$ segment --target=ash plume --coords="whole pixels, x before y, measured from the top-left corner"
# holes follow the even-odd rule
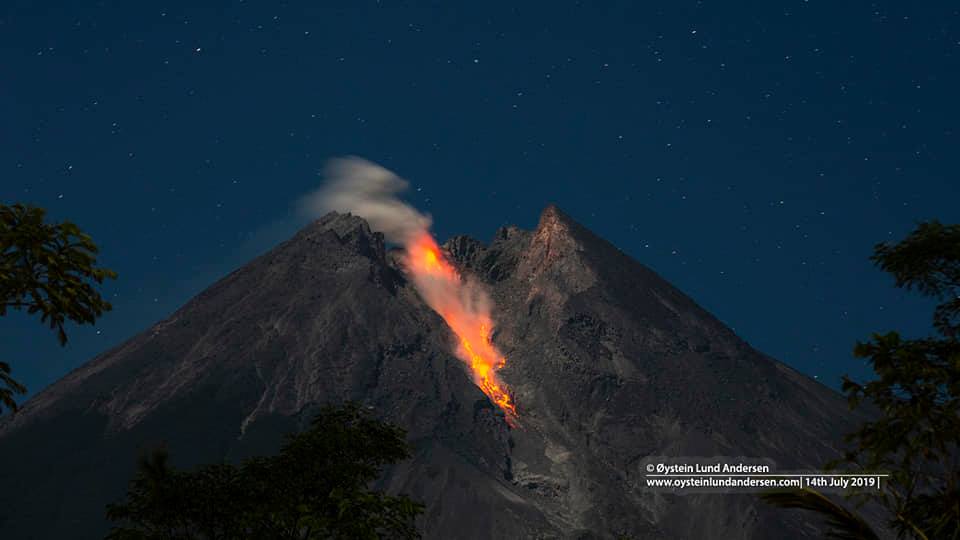
[[[373,229],[383,233],[387,241],[404,244],[416,236],[428,230],[432,222],[430,217],[398,199],[397,195],[409,187],[409,183],[391,171],[365,159],[353,156],[331,159],[324,169],[325,183],[321,188],[302,198],[299,204],[300,212],[312,218],[316,218],[331,211],[347,212],[365,219]]]

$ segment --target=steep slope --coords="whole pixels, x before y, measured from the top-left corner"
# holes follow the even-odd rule
[[[511,452],[514,484],[528,488],[531,497],[572,529],[609,532],[628,531],[638,537],[673,538],[782,538],[805,530],[798,520],[784,526],[782,521],[802,518],[768,509],[751,496],[715,495],[664,496],[642,490],[640,460],[646,456],[754,456],[774,459],[779,470],[814,469],[836,456],[841,434],[850,431],[856,423],[838,394],[751,348],[730,330],[657,275],[552,207],[546,208],[534,233],[512,228],[500,229],[488,248],[466,237],[453,238],[446,246],[456,259],[492,284],[500,325],[495,339],[510,360],[502,375],[513,384],[525,428],[512,434],[515,445]],[[638,517],[650,526],[638,526]]]
[[[275,451],[281,434],[301,426],[316,404],[350,398],[366,403],[380,416],[407,427],[416,449],[415,458],[392,469],[382,482],[428,503],[422,526],[427,538],[602,538],[625,532],[637,538],[800,538],[809,533],[797,515],[769,510],[748,496],[712,495],[669,496],[643,491],[638,461],[646,455],[770,457],[782,468],[814,468],[834,455],[839,435],[854,425],[840,396],[756,351],[661,278],[550,206],[534,232],[502,228],[488,246],[462,236],[445,244],[454,261],[488,285],[497,303],[495,341],[510,359],[502,375],[515,392],[523,427],[513,431],[452,354],[452,339],[442,320],[423,304],[401,272],[395,254],[385,251],[382,236],[357,217],[332,213],[209,288],[168,318],[117,348],[95,358],[33,398],[20,414],[0,425],[0,538],[97,538],[107,530],[102,507],[123,494],[138,448],[165,440],[179,466]]]

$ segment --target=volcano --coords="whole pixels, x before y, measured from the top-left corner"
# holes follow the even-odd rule
[[[29,400],[18,415],[0,420],[0,539],[101,538],[109,529],[103,506],[124,496],[138,450],[164,441],[178,467],[276,452],[283,435],[304,426],[319,404],[353,399],[407,430],[415,456],[387,471],[380,483],[389,491],[406,493],[427,504],[418,526],[427,539],[663,538],[770,539],[819,537],[806,514],[769,508],[750,494],[667,494],[644,490],[641,460],[647,456],[750,456],[772,459],[780,470],[816,469],[838,455],[842,436],[860,423],[839,394],[756,350],[665,280],[552,206],[545,209],[534,232],[505,226],[487,244],[461,235],[440,246],[453,265],[489,290],[497,322],[489,339],[508,360],[497,373],[509,387],[520,423],[515,430],[455,353],[455,338],[442,318],[423,301],[403,271],[401,251],[385,247],[383,236],[356,215],[331,213],[208,288],[170,316],[121,345],[89,361]]]

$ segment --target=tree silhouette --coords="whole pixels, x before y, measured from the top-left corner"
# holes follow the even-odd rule
[[[827,467],[852,466],[862,470],[890,473],[883,490],[858,491],[849,496],[860,506],[870,501],[878,503],[888,514],[888,524],[901,538],[934,539],[960,539],[960,366],[960,225],[946,226],[933,221],[921,224],[902,241],[894,245],[877,244],[872,259],[877,266],[893,275],[897,286],[938,300],[933,316],[934,337],[904,340],[897,332],[877,333],[867,342],[857,343],[853,354],[870,362],[877,376],[875,380],[861,384],[844,375],[842,388],[852,409],[867,401],[879,407],[881,415],[845,437],[852,447]],[[848,536],[862,524],[862,519],[825,498],[828,504],[811,505],[811,490],[762,494],[765,500],[778,506],[805,508],[833,518],[830,533],[836,538],[876,538],[872,536]]]
[[[131,483],[126,502],[108,505],[107,518],[124,524],[114,528],[107,538],[111,540],[144,539],[169,540],[192,539],[215,540],[238,539],[339,539],[420,538],[412,522],[424,507],[405,496],[392,496],[368,488],[385,466],[410,456],[404,430],[372,418],[356,404],[349,403],[340,407],[326,406],[316,416],[308,429],[288,438],[277,456],[251,458],[238,465],[224,463],[203,466],[189,472],[175,470],[168,465],[168,454],[162,449],[140,459],[138,472]]]
[[[11,370],[10,365],[4,362],[0,362],[0,412],[4,406],[13,411],[17,411],[17,405],[15,398],[15,394],[23,394],[27,391],[24,386],[13,379],[10,375]]]
[[[55,331],[61,346],[68,342],[64,324],[69,320],[81,324],[92,324],[112,306],[102,298],[92,283],[100,284],[107,278],[116,278],[116,272],[96,266],[97,245],[78,226],[68,221],[57,224],[45,223],[46,212],[41,208],[15,204],[11,206],[0,204],[0,316],[5,315],[8,309],[26,310],[28,314],[39,314],[41,322],[46,323]],[[4,407],[14,412],[18,409],[13,395],[26,393],[26,388],[11,378],[9,364],[0,362],[0,413]]]

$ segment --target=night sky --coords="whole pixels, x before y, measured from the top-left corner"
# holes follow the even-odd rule
[[[845,371],[860,378],[869,372],[849,354],[855,341],[877,330],[900,329],[913,336],[929,331],[930,304],[898,291],[867,259],[875,242],[902,238],[918,219],[960,223],[960,106],[960,5],[954,2],[839,2],[822,0],[773,2],[320,2],[35,2],[8,0],[0,4],[0,202],[27,202],[48,208],[52,220],[74,220],[102,246],[101,262],[121,275],[103,289],[115,308],[94,327],[69,326],[70,344],[60,349],[53,333],[22,313],[0,319],[0,355],[33,393],[166,316],[209,284],[296,231],[295,200],[320,185],[318,174],[329,157],[353,154],[381,163],[413,183],[406,200],[432,214],[439,239],[464,232],[485,241],[504,223],[531,228],[549,201],[675,284],[754,346],[835,388]]]

